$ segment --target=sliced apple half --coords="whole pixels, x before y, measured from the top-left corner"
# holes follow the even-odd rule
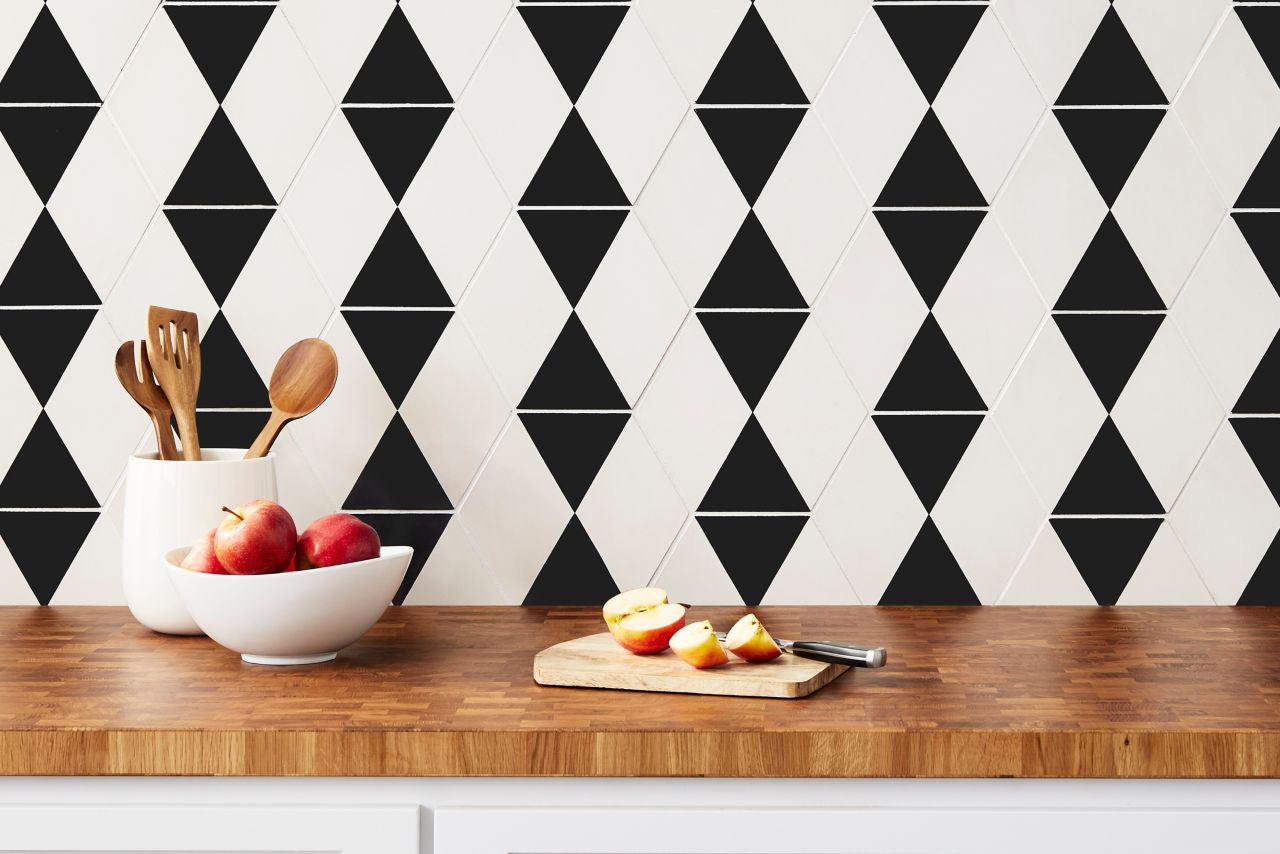
[[[771,660],[781,655],[782,651],[754,614],[746,614],[727,632],[725,644],[728,650],[736,656],[750,662],[763,662]]]
[[[696,668],[703,669],[719,666],[728,662],[728,657],[722,645],[716,637],[711,623],[706,620],[690,624],[677,631],[670,639],[670,647],[674,653],[687,663]]]
[[[617,594],[605,603],[603,616],[612,635],[619,644],[632,653],[641,655],[659,652],[666,649],[670,639],[685,623],[685,609],[682,605],[668,603],[666,592],[658,588],[640,588]]]

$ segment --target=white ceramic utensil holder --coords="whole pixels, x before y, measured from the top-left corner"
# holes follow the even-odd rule
[[[126,602],[136,620],[156,632],[183,635],[198,635],[202,633],[179,598],[160,557],[171,549],[193,544],[224,518],[221,506],[234,507],[255,499],[277,500],[274,455],[245,461],[243,449],[205,449],[200,462],[160,461],[155,453],[137,454],[130,458],[126,474],[123,534],[123,586]]]

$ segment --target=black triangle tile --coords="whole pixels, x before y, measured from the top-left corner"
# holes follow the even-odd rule
[[[1270,344],[1232,410],[1237,413],[1254,414],[1267,414],[1280,413],[1280,335],[1277,335]]]
[[[932,103],[970,38],[986,6],[942,5],[902,5],[873,7],[927,100]]]
[[[570,113],[521,198],[520,205],[604,205],[624,206],[630,203],[595,141],[575,108]]]
[[[876,211],[875,215],[881,227],[926,304],[932,309],[943,288],[959,262],[986,214],[986,211]]]
[[[566,605],[599,606],[620,591],[601,556],[577,517],[572,516],[552,551],[546,560],[523,600],[523,605]]]
[[[96,314],[97,309],[40,309],[18,310],[0,310],[0,335],[41,405],[46,405]],[[11,504],[2,506],[25,506]]]
[[[1267,550],[1254,572],[1236,604],[1242,606],[1280,606],[1280,533],[1278,533]]]
[[[519,6],[519,11],[525,23],[566,92],[570,100],[576,103],[627,12],[626,6],[560,7],[537,7]]]
[[[1261,57],[1266,64],[1277,84],[1280,85],[1280,8],[1272,6],[1236,6],[1235,10]]]
[[[1241,442],[1276,501],[1280,504],[1280,419],[1260,418],[1231,418],[1230,422]]]
[[[0,107],[0,131],[42,202],[47,204],[57,184],[97,113],[97,106],[69,107]]]
[[[627,216],[627,211],[611,210],[521,210],[519,214],[526,228],[571,305],[576,307]]]
[[[885,207],[904,207],[985,206],[987,202],[934,112],[931,108],[925,115],[880,193],[875,205]]]
[[[1076,470],[1053,511],[1057,514],[1077,515],[1124,514],[1163,514],[1165,510],[1115,424],[1108,415]]]
[[[753,210],[749,212],[697,302],[697,308],[806,308],[807,304],[792,276]]]
[[[1108,207],[1112,206],[1165,115],[1165,110],[1147,109],[1126,110],[1120,109],[1059,109],[1054,111],[1060,124]]]
[[[97,500],[47,414],[42,410],[0,484],[0,507],[45,508],[98,508]]]
[[[397,5],[392,11],[383,29],[347,92],[343,102],[349,103],[408,104],[448,104],[454,100],[401,8]]]
[[[724,162],[749,204],[754,205],[795,133],[807,110],[803,108],[784,109],[774,108],[701,108],[695,111]]]
[[[719,470],[698,508],[699,512],[805,512],[809,509],[767,436],[754,415],[751,415]]]
[[[245,449],[250,448],[269,416],[269,411],[239,411],[215,410],[198,412],[199,436],[203,450],[218,448]]]
[[[409,311],[343,310],[342,314],[394,405],[399,408],[453,316],[451,311]]]
[[[213,298],[221,306],[247,262],[274,214],[271,209],[165,209],[164,213]]]
[[[97,511],[87,512],[0,512],[0,536],[40,605],[48,605],[99,516]]]
[[[101,100],[92,83],[83,69],[48,7],[42,7],[0,81],[0,103],[89,103]]]
[[[926,318],[880,398],[876,409],[889,411],[970,411],[985,410],[986,406],[934,316],[930,314]]]
[[[344,107],[343,112],[369,158],[395,202],[399,204],[450,116],[453,107],[406,107],[384,108]]]
[[[620,410],[628,408],[628,404],[578,316],[572,313],[531,383],[520,403],[521,409],[581,409]]]
[[[728,517],[697,516],[697,521],[746,606],[754,607],[760,604],[807,522],[807,516]]]
[[[983,414],[963,415],[891,415],[877,414],[872,417],[927,512],[931,512],[984,418]]]
[[[1254,255],[1276,291],[1280,296],[1280,213],[1250,213],[1234,212],[1232,216]]]
[[[1057,314],[1054,319],[1068,344],[1106,409],[1110,412],[1142,357],[1164,318],[1162,314],[1077,314],[1065,315]]]
[[[99,298],[47,209],[42,210],[26,239],[0,283],[0,305],[100,305]]]
[[[576,511],[623,430],[629,417],[629,413],[521,413],[520,418],[551,474],[556,481],[570,506]]]
[[[418,578],[426,562],[452,518],[450,514],[436,513],[398,513],[394,514],[360,513],[357,517],[374,528],[378,532],[381,543],[385,546],[399,545],[413,547],[413,552],[406,575],[393,599],[394,604],[402,604]]]
[[[755,409],[809,314],[800,312],[699,312],[698,317],[724,364],[749,406]]]
[[[883,605],[937,606],[977,605],[981,602],[932,519],[926,518],[922,527],[885,590],[878,604]]]
[[[1139,565],[1162,521],[1158,519],[1064,519],[1051,519],[1051,524],[1083,579],[1099,605],[1110,606],[1115,605]]]
[[[453,303],[443,284],[399,209],[393,211],[388,222],[344,300],[343,306],[378,306],[451,307]]]
[[[1165,310],[1165,305],[1145,269],[1113,215],[1108,212],[1059,297],[1055,310],[1132,311]]]
[[[223,110],[219,107],[168,196],[166,203],[173,205],[276,205],[275,200],[245,147]]]
[[[200,342],[202,371],[197,406],[219,408],[249,408],[270,406],[267,389],[258,373],[223,314],[219,311],[204,332]]]
[[[1247,181],[1234,206],[1238,208],[1271,208],[1280,207],[1280,131],[1277,131]]]
[[[446,510],[453,509],[448,497],[400,414],[396,412],[343,504],[344,508],[362,510]]]
[[[704,87],[697,101],[704,104],[807,104],[808,100],[785,58],[754,5],[749,7],[739,27]]]
[[[219,104],[224,100],[275,9],[269,5],[221,5],[177,6],[165,5],[165,10]]]
[[[1057,100],[1058,105],[1126,105],[1167,104],[1167,99],[1114,8],[1109,6],[1091,40],[1076,65]]]

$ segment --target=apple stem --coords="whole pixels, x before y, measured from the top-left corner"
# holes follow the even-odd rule
[[[221,509],[225,512],[236,517],[236,518],[241,520],[242,522],[246,520],[239,514],[224,505]]]

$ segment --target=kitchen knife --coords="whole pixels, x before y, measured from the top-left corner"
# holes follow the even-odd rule
[[[884,666],[886,662],[886,650],[882,648],[867,648],[854,645],[827,641],[792,641],[779,638],[773,638],[783,651],[814,660],[855,667],[876,668]],[[726,639],[726,632],[716,632],[717,638],[723,643]]]

